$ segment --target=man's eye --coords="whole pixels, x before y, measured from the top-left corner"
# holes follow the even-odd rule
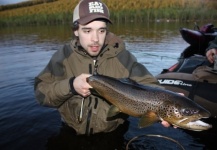
[[[84,30],[84,33],[89,33],[91,31],[89,30]]]
[[[102,33],[107,32],[105,31],[107,30],[103,29],[99,31],[101,32],[99,33]]]

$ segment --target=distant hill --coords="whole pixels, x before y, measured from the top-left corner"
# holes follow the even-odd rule
[[[21,1],[20,2],[19,1],[19,0],[16,0],[13,2],[14,1],[10,1],[10,4],[8,0],[7,1],[3,1],[1,2],[0,0],[0,6],[1,4],[0,9],[0,11],[6,10],[19,8],[23,7],[27,7],[39,4],[53,2],[58,0],[20,0]],[[16,3],[14,2],[17,2],[18,2],[20,3]]]
[[[27,0],[0,0],[0,5],[6,5],[20,3],[25,1],[29,1]]]

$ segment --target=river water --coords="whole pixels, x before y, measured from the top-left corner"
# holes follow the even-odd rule
[[[33,88],[34,78],[45,66],[55,51],[62,48],[64,44],[70,42],[72,34],[69,25],[62,25],[60,26],[15,27],[7,28],[0,28],[0,150],[41,150],[48,149],[52,150],[57,149],[88,149],[92,150],[105,149],[111,150],[120,148],[125,149],[127,142],[136,136],[143,135],[137,139],[134,143],[129,146],[130,149],[157,149],[187,149],[185,150],[215,149],[215,145],[213,141],[217,137],[217,133],[209,134],[204,134],[201,132],[196,134],[180,129],[176,129],[172,127],[164,128],[159,122],[149,127],[141,129],[137,128],[138,118],[129,117],[129,126],[123,134],[110,134],[106,136],[82,137],[72,136],[73,132],[62,124],[60,116],[55,109],[40,106],[35,99]],[[188,45],[181,37],[179,30],[180,27],[194,28],[193,23],[186,24],[172,23],[163,23],[159,23],[141,24],[136,23],[120,24],[110,26],[110,30],[120,36],[126,43],[127,49],[132,52],[141,63],[144,64],[153,75],[157,75],[165,68],[167,68],[176,62],[180,54]],[[203,138],[211,138],[208,142],[202,139],[204,135],[209,135]],[[149,135],[161,135],[159,136],[151,136]],[[114,145],[118,143],[118,146]]]

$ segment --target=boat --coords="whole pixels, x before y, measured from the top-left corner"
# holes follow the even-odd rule
[[[184,28],[179,29],[183,39],[191,45],[185,48],[178,59],[177,63],[168,68],[162,70],[162,72],[156,76],[161,85],[165,87],[166,89],[180,93],[182,93],[205,108],[210,111],[212,117],[217,118],[217,90],[216,92],[217,86],[217,67],[213,67],[217,65],[217,59],[215,62],[216,64],[212,64],[206,59],[205,54],[206,47],[208,46],[209,41],[213,40],[217,35],[217,31],[215,27],[211,24],[207,24],[199,29],[198,31]],[[214,33],[213,30],[216,30]],[[197,48],[200,47],[200,49]]]
[[[208,46],[209,41],[214,40],[214,39],[217,35],[217,29],[213,24],[209,23],[199,28],[199,27],[195,22],[194,29],[182,28],[180,28],[180,32],[183,39],[192,46],[196,48],[204,49],[205,48]]]

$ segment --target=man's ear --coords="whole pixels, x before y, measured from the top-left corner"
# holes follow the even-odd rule
[[[76,31],[78,30],[74,31],[74,35],[78,37],[78,31]]]

